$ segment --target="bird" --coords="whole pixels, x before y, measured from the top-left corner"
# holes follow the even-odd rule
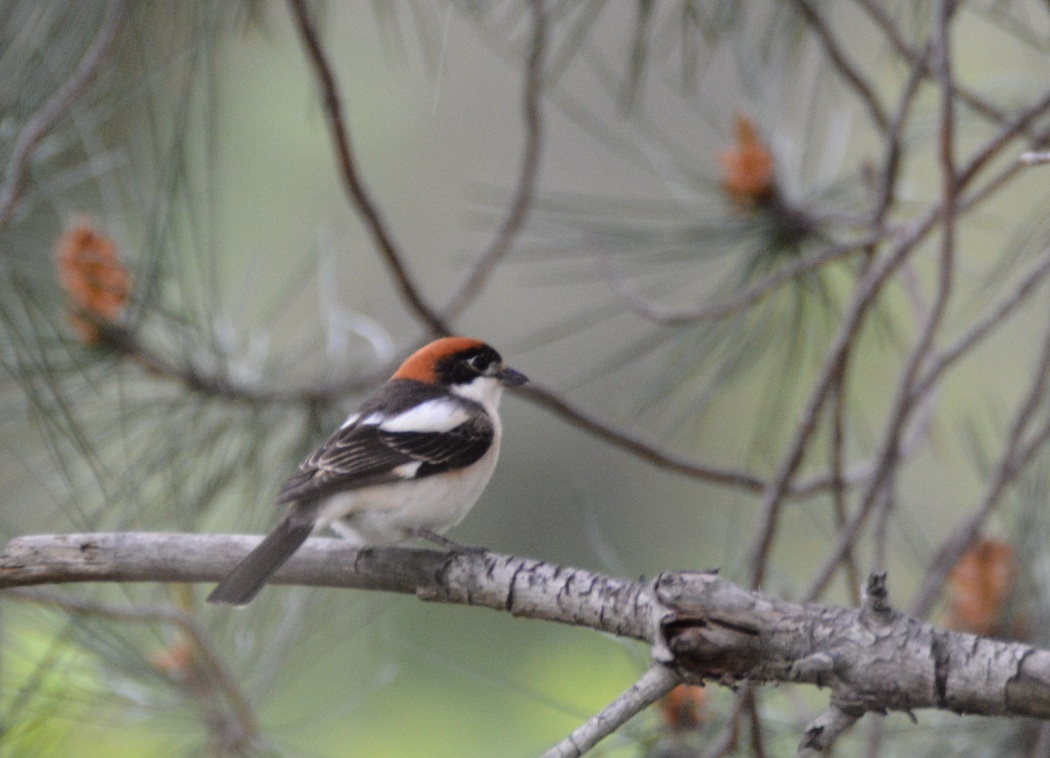
[[[432,341],[409,356],[386,383],[370,396],[321,446],[308,456],[280,489],[275,503],[289,505],[280,523],[209,593],[208,603],[246,605],[257,595],[271,576],[315,532],[327,527],[362,546],[393,545],[418,536],[449,546],[457,545],[440,534],[458,524],[479,498],[497,465],[502,432],[498,406],[503,388],[527,384],[527,376],[506,365],[498,352],[483,341],[465,337],[446,337]]]

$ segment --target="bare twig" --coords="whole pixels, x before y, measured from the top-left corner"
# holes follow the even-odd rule
[[[929,59],[925,57],[925,51],[916,50],[910,46],[882,4],[876,0],[855,0],[869,15],[882,30],[898,53],[905,58],[914,66],[921,62],[924,77],[934,78],[933,71]],[[976,112],[991,121],[998,123],[1006,120],[1007,116],[1004,112],[967,87],[958,84],[956,89],[960,99]]]
[[[832,705],[813,721],[806,729],[798,750],[798,756],[810,756],[814,751],[821,752],[827,750],[841,734],[854,725],[858,719],[858,715],[846,713],[837,706]]]
[[[954,112],[955,102],[948,33],[953,3],[949,0],[940,4],[931,46],[931,53],[941,91],[940,123],[941,211],[941,244],[938,282],[935,300],[925,317],[919,340],[908,357],[898,388],[885,438],[880,448],[883,463],[879,466],[884,475],[872,482],[868,497],[877,511],[874,571],[885,571],[886,537],[889,514],[894,502],[892,493],[900,456],[901,438],[909,417],[917,406],[912,401],[912,390],[920,370],[927,360],[946,310],[952,292],[955,252],[955,230],[958,187],[954,157]]]
[[[916,383],[913,393],[917,399],[932,390],[944,372],[970,351],[978,343],[1006,321],[1022,305],[1027,302],[1036,289],[1045,282],[1047,276],[1050,272],[1050,248],[1040,256],[1029,273],[1025,275],[1012,292],[981,318],[973,322],[950,346],[928,361],[922,377]]]
[[[973,180],[977,173],[987,165],[1014,139],[1026,135],[1033,123],[1050,109],[1050,89],[1042,97],[1016,115],[1014,118],[1004,123],[1000,131],[972,153],[968,161],[959,168],[957,181],[960,188],[967,186]],[[1032,136],[1038,142],[1046,139],[1046,129]],[[1024,168],[1026,164],[1020,162],[1014,167],[1015,171]]]
[[[523,91],[523,117],[525,128],[525,142],[516,192],[504,220],[491,243],[475,264],[468,277],[444,311],[444,320],[451,322],[466,308],[483,286],[499,261],[505,256],[522,228],[534,196],[543,144],[543,125],[541,107],[541,95],[543,83],[543,63],[545,55],[547,18],[543,0],[530,0],[533,22],[532,42],[527,61]]]
[[[186,390],[208,397],[212,397],[235,403],[305,404],[311,406],[335,401],[347,395],[360,393],[384,381],[397,368],[395,363],[382,364],[341,380],[304,386],[269,386],[263,383],[250,383],[239,381],[216,369],[202,370],[189,363],[178,363],[163,356],[142,341],[136,333],[121,326],[99,320],[92,320],[93,325],[99,330],[101,345],[143,368],[152,376],[181,384]]]
[[[886,135],[886,150],[880,184],[876,196],[876,202],[872,225],[874,229],[881,229],[889,212],[893,206],[895,198],[895,188],[898,180],[901,155],[902,134],[913,104],[927,64],[931,48],[927,47],[918,59],[913,62],[912,70],[900,96],[897,108]]]
[[[888,119],[871,85],[849,59],[824,20],[808,0],[795,0],[795,4],[802,13],[809,25],[821,41],[827,54],[835,68],[861,100],[867,109],[873,121],[880,131],[886,131],[889,125]]]
[[[680,676],[662,664],[653,664],[642,677],[610,704],[545,753],[543,758],[578,758],[582,756],[604,738],[614,732],[635,715],[666,694],[682,680]]]
[[[846,378],[845,375],[835,387],[833,401],[830,464],[832,485],[831,489],[832,503],[836,529],[842,530],[847,520],[846,506],[845,483],[843,478],[844,450],[846,435],[845,425],[846,421],[845,413]],[[859,571],[854,553],[851,549],[842,557],[845,564],[849,596],[855,605],[859,605],[860,597]]]
[[[916,343],[905,361],[877,456],[875,472],[858,510],[847,528],[840,531],[838,542],[818,573],[806,595],[807,600],[819,597],[829,583],[840,560],[877,504],[889,507],[899,458],[901,434],[914,408],[913,388],[934,344],[935,337],[943,319],[952,290],[955,251],[954,232],[958,194],[961,182],[954,162],[954,102],[948,32],[953,2],[947,0],[938,5],[932,56],[941,87],[940,132],[941,201],[937,207],[942,229],[937,291]]]
[[[1028,151],[1023,153],[1019,157],[1019,161],[1023,164],[1027,166],[1042,165],[1050,162],[1050,152],[1046,151]]]
[[[124,19],[127,8],[127,0],[113,0],[97,34],[73,73],[60,89],[24,124],[15,142],[3,184],[0,188],[0,229],[9,222],[21,196],[32,155],[36,147],[52,127],[84,92],[97,75],[111,50]]]
[[[297,28],[318,81],[328,122],[340,168],[340,175],[345,189],[370,233],[381,255],[393,274],[400,293],[414,314],[424,322],[434,335],[444,335],[450,333],[443,319],[428,304],[409,273],[378,207],[360,178],[351,144],[349,129],[344,118],[339,90],[333,73],[304,0],[288,0]]]
[[[719,320],[733,315],[758,302],[780,285],[803,274],[821,267],[831,262],[868,248],[881,240],[880,235],[834,245],[820,254],[794,260],[754,286],[735,295],[724,302],[705,305],[692,309],[673,310],[647,301],[631,290],[616,271],[608,255],[596,255],[596,262],[610,285],[624,300],[628,307],[639,316],[659,324],[673,326],[708,320]]]
[[[976,537],[989,516],[1000,501],[1005,490],[1024,469],[1026,465],[1050,436],[1050,419],[1028,442],[1024,439],[1038,409],[1044,404],[1050,380],[1050,329],[1043,337],[1043,349],[1029,389],[1016,412],[994,472],[973,514],[957,528],[946,541],[928,569],[912,607],[914,614],[923,615],[928,611],[953,566]]]
[[[753,687],[749,687],[744,694],[744,710],[748,718],[749,724],[751,753],[756,758],[766,758],[768,753],[765,747],[765,740],[763,735],[762,722],[759,711],[758,694]]]
[[[655,466],[701,480],[738,488],[748,491],[761,492],[766,484],[756,477],[747,473],[707,466],[662,450],[626,431],[607,424],[579,409],[553,390],[536,381],[514,391],[536,404],[552,411],[572,425],[633,454]]]

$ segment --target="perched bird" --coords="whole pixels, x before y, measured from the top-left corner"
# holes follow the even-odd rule
[[[290,504],[286,514],[274,530],[225,577],[208,597],[208,602],[243,605],[251,601],[274,572],[300,547],[311,533],[329,526],[338,533],[361,544],[390,545],[418,536],[441,542],[440,534],[459,523],[479,497],[491,477],[498,458],[502,430],[497,408],[503,386],[519,386],[529,381],[523,374],[505,365],[497,351],[477,339],[450,337],[433,341],[408,357],[391,378],[334,432],[283,485],[275,501]]]

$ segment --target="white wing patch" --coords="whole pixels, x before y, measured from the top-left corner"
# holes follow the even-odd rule
[[[421,461],[414,461],[409,463],[403,464],[392,469],[393,473],[405,479],[410,479],[414,477],[423,462]]]
[[[347,418],[339,428],[344,429],[349,427],[356,423],[360,417],[360,413],[353,413]]]
[[[381,421],[379,426],[383,431],[392,432],[446,432],[469,420],[469,413],[457,402],[447,399],[434,399],[420,404],[394,417]]]
[[[373,426],[381,424],[384,420],[385,417],[379,412],[374,412],[367,417],[361,421],[361,425],[371,425]]]

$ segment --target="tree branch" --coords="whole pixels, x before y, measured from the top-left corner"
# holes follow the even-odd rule
[[[354,549],[343,540],[313,538],[273,577],[275,582],[413,593],[423,600],[485,607],[519,616],[588,628],[652,644],[656,662],[689,679],[716,678],[720,681],[793,682],[831,688],[830,710],[855,719],[869,711],[933,708],[991,716],[1008,715],[1050,718],[1050,651],[936,628],[889,608],[883,575],[872,577],[861,609],[791,603],[732,584],[713,573],[666,573],[654,580],[627,581],[534,560],[477,551],[443,553],[409,548]],[[0,587],[66,582],[105,581],[214,581],[230,569],[261,538],[243,536],[133,533],[26,536],[12,540],[0,556]],[[810,743],[822,737],[811,732],[824,722],[814,723],[806,734]],[[844,724],[841,717],[826,719],[831,726]]]
[[[113,0],[97,34],[74,72],[61,88],[27,121],[20,132],[14,145],[3,185],[0,189],[0,229],[9,222],[21,196],[33,151],[51,128],[83,93],[98,73],[112,47],[124,18],[127,7],[127,0]]]
[[[380,252],[393,274],[402,296],[412,310],[436,336],[450,333],[443,320],[428,304],[407,270],[379,209],[360,178],[350,140],[349,130],[344,117],[341,99],[334,75],[306,6],[305,0],[288,0],[294,21],[315,72],[321,91],[323,104],[331,133],[344,187],[352,202],[372,236]]]
[[[634,716],[665,695],[682,680],[680,676],[662,664],[653,664],[641,678],[609,705],[544,754],[544,758],[579,758],[607,736],[613,733]]]
[[[822,43],[826,52],[834,67],[854,91],[866,107],[872,120],[879,130],[885,132],[889,126],[889,122],[881,104],[876,95],[872,86],[848,58],[824,20],[808,0],[795,0],[795,4],[800,10],[806,21]]]
[[[545,55],[547,18],[543,0],[530,0],[533,23],[532,43],[527,60],[523,90],[523,117],[526,135],[516,193],[505,218],[489,247],[482,253],[462,286],[452,298],[444,313],[446,321],[453,321],[469,304],[482,287],[500,260],[505,256],[524,223],[534,196],[543,144],[543,123],[540,105],[543,81],[543,63]]]

